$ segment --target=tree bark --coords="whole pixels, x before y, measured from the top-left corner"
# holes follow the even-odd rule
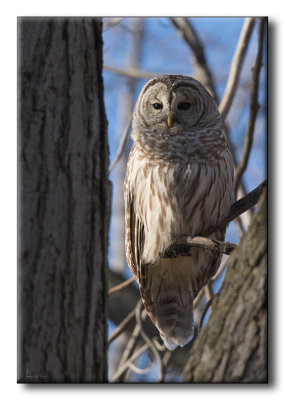
[[[110,186],[107,175],[109,158],[107,138],[107,126],[103,100],[101,20],[93,18],[20,18],[18,22],[19,71],[19,254],[18,382],[103,382],[107,380],[107,325],[106,321],[107,277],[107,251],[110,210]]]
[[[189,354],[189,358],[184,370],[183,382],[245,382],[258,383],[267,382],[268,377],[267,372],[267,211],[267,192],[262,194],[259,205],[259,209],[246,233],[243,237],[238,247],[234,250],[229,258],[227,273],[220,292],[212,303],[212,312],[207,323],[200,333]]]

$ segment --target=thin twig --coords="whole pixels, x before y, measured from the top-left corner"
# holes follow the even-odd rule
[[[119,368],[126,362],[134,348],[136,342],[140,332],[140,327],[137,323],[130,338],[122,355],[121,359],[119,363]],[[142,302],[141,298],[137,303],[135,309],[135,316],[137,308],[140,308],[142,303]]]
[[[225,268],[227,264],[228,257],[227,255],[223,256],[225,257],[222,261],[222,262],[218,270],[215,275],[211,278],[211,282],[215,282],[217,279],[221,274]]]
[[[115,18],[111,18],[106,21],[103,25],[103,31],[105,31],[105,30],[118,24],[123,18],[121,17],[113,17]]]
[[[158,351],[162,352],[166,350],[166,348],[164,344],[163,343],[161,344],[159,343],[159,339],[157,337],[153,337],[152,340],[152,341],[157,349]]]
[[[200,79],[202,84],[208,88],[212,94],[215,100],[217,101],[217,95],[214,83],[211,72],[206,59],[204,51],[204,46],[201,41],[194,28],[190,21],[186,18],[170,18],[171,21],[185,41],[190,47],[195,57],[195,62],[196,66],[200,71],[200,75],[203,75],[204,79]]]
[[[131,311],[127,316],[117,327],[111,335],[109,336],[108,341],[108,345],[116,339],[127,327],[135,318],[135,309]]]
[[[140,348],[125,362],[120,366],[114,375],[111,379],[110,382],[114,382],[118,380],[125,371],[130,367],[130,363],[134,362],[134,361],[149,348],[148,344],[145,344]]]
[[[250,153],[252,147],[254,130],[256,118],[259,107],[258,101],[259,81],[259,76],[262,65],[262,60],[263,40],[264,32],[265,18],[260,18],[259,20],[258,35],[259,33],[258,43],[258,47],[255,65],[252,72],[251,94],[250,97],[250,113],[247,128],[244,139],[243,153],[239,164],[235,172],[235,178],[234,182],[235,192],[236,194],[238,188],[241,177],[247,167],[248,162]]]
[[[128,117],[126,125],[122,135],[117,153],[113,161],[113,162],[109,168],[108,171],[109,174],[115,167],[119,161],[123,153],[127,140],[131,125],[132,119],[132,114],[130,113],[129,117]]]
[[[204,288],[202,288],[204,289],[200,291],[196,297],[193,302],[193,306],[194,308],[198,306],[199,303],[202,299],[205,293]]]
[[[213,301],[215,297],[216,296],[214,296],[210,298],[205,307],[201,316],[200,322],[199,324],[198,333],[199,333],[202,327],[204,320],[205,317],[207,312]]]
[[[115,286],[110,289],[109,288],[108,295],[110,295],[119,291],[125,288],[131,284],[133,282],[134,282],[135,279],[136,278],[132,277],[127,280]]]
[[[161,358],[156,348],[149,337],[148,336],[143,329],[141,319],[141,315],[140,308],[139,306],[136,310],[136,319],[137,323],[140,327],[140,334],[141,336],[148,345],[152,352],[154,356],[158,363],[159,373],[157,380],[157,382],[160,382],[162,380],[162,376],[163,370]],[[146,315],[146,311],[144,310],[143,311]]]
[[[128,368],[130,368],[132,372],[134,372],[138,374],[142,374],[143,375],[149,372],[153,365],[153,360],[150,360],[150,362],[148,366],[143,369],[142,369],[138,367],[134,364],[129,361],[127,363]]]
[[[168,366],[172,357],[173,353],[174,352],[168,351],[164,354],[162,361],[162,365],[163,369],[162,373],[163,377],[162,378],[162,382],[166,381],[165,380],[165,376],[167,369]]]
[[[157,74],[141,70],[137,69],[130,68],[128,69],[121,69],[107,65],[105,65],[104,64],[103,69],[119,75],[135,79],[150,79],[156,76]]]
[[[255,18],[246,18],[243,25],[238,42],[234,56],[231,64],[230,71],[225,91],[222,99],[219,105],[219,110],[222,117],[224,120],[227,116],[235,96],[238,87],[240,75],[248,46],[250,41],[251,36],[255,22]]]
[[[208,302],[213,296],[214,298],[214,293],[212,285],[212,281],[210,280],[208,284],[206,285],[205,290],[205,295]],[[211,310],[211,305],[210,308]]]

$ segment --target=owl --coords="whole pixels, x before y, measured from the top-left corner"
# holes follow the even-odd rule
[[[228,215],[233,199],[233,161],[227,142],[223,133],[221,119],[215,101],[202,85],[192,77],[177,75],[161,75],[150,80],[143,88],[135,105],[132,123],[132,138],[134,143],[129,156],[124,184],[125,212],[125,239],[127,262],[139,286],[141,295],[146,311],[157,328],[166,347],[171,350],[179,346],[184,347],[192,338],[194,333],[193,318],[193,300],[216,272],[220,264],[221,255],[211,250],[192,248],[189,256],[178,256],[174,258],[164,258],[160,256],[173,242],[186,235],[192,237],[203,234],[210,226],[218,225],[222,219]],[[219,240],[224,240],[225,230],[216,232],[209,237]]]

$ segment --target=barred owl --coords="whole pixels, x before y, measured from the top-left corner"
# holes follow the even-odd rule
[[[176,240],[185,235],[191,236],[200,235],[209,227],[217,225],[228,214],[233,198],[233,164],[231,154],[222,130],[221,120],[215,101],[202,85],[191,77],[176,75],[162,75],[150,80],[143,88],[135,105],[132,126],[132,136],[134,143],[129,156],[124,186],[126,250],[128,264],[135,278],[138,282],[142,299],[148,314],[157,328],[167,348],[172,350],[178,346],[182,347],[192,339],[194,331],[193,322],[193,301],[199,292],[216,272],[222,256],[210,250],[192,248],[190,256],[178,256],[174,258],[161,258],[160,255]],[[209,237],[223,241],[225,232],[218,231]]]

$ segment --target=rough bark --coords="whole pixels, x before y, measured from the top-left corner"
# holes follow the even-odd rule
[[[259,210],[253,219],[247,232],[242,239],[239,245],[232,253],[229,259],[227,273],[221,290],[212,304],[212,312],[207,323],[201,332],[189,353],[189,358],[184,370],[183,382],[245,382],[258,383],[267,382],[267,237],[267,196],[266,192],[262,195],[259,205]]]
[[[107,176],[108,160],[107,128],[103,100],[101,20],[92,18],[20,18],[18,22],[19,75],[19,282],[18,382],[104,382],[107,378],[107,327],[106,323],[107,261],[107,249],[110,206],[110,188]]]

